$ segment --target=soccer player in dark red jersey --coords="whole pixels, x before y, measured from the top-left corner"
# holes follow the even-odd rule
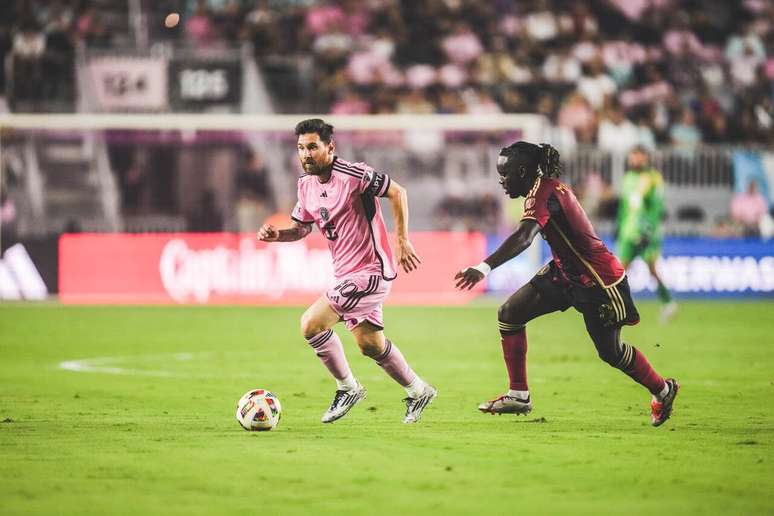
[[[675,379],[664,379],[652,367],[642,352],[620,339],[621,326],[638,324],[639,315],[633,302],[623,266],[596,234],[589,220],[572,191],[557,179],[561,171],[558,151],[547,144],[537,145],[520,141],[501,150],[497,162],[500,184],[511,198],[524,197],[524,215],[515,232],[493,253],[478,265],[459,271],[455,277],[457,289],[470,289],[492,270],[525,251],[539,232],[551,247],[553,259],[499,308],[498,317],[502,348],[510,382],[510,389],[506,394],[478,406],[482,412],[496,414],[508,413],[525,414],[531,411],[532,405],[526,376],[526,357],[527,347],[526,324],[537,317],[557,311],[566,311],[571,305],[583,315],[586,328],[602,360],[625,373],[652,393],[651,419],[653,426],[660,426],[670,417],[679,386]]]

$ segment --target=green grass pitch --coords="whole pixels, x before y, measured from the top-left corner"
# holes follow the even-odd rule
[[[584,332],[581,317],[574,311],[547,316],[529,325],[529,372],[535,409],[528,417],[482,415],[475,410],[478,402],[501,393],[506,384],[493,305],[461,308],[386,308],[387,335],[397,343],[416,370],[440,390],[418,426],[402,425],[404,392],[368,359],[357,354],[351,337],[338,325],[356,375],[369,388],[369,397],[335,425],[322,425],[318,420],[332,397],[334,384],[298,333],[299,308],[211,307],[75,307],[4,304],[0,313],[0,514],[150,514],[179,515],[244,514],[675,514],[774,514],[774,324],[774,302],[755,302],[684,302],[675,320],[668,326],[657,325],[657,304],[641,303],[642,324],[624,330],[624,339],[642,349],[661,374],[677,376],[683,386],[672,419],[659,429],[649,426],[648,394],[623,374],[600,362]],[[276,432],[251,433],[241,429],[233,417],[238,396],[254,387],[268,387],[280,397],[285,412]],[[76,360],[74,367],[97,368],[98,372],[62,370],[59,363]]]

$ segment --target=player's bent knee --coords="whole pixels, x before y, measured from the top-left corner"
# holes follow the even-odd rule
[[[365,356],[372,358],[379,356],[383,351],[383,347],[377,342],[367,342],[365,343],[358,343],[362,354]]]
[[[609,352],[598,351],[598,355],[601,360],[607,364],[612,367],[617,367],[620,358],[617,354]]]
[[[517,308],[510,302],[506,301],[504,304],[499,307],[498,312],[498,321],[506,323],[517,324],[523,324],[523,319],[519,316]]]
[[[301,318],[300,323],[300,329],[302,334],[304,338],[309,339],[327,329],[320,322],[315,320],[312,315],[308,313],[304,313]]]

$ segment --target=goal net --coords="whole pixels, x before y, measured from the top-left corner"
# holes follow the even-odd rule
[[[76,228],[85,231],[120,231],[137,232],[199,230],[193,215],[206,201],[217,217],[197,223],[211,230],[252,231],[260,219],[274,213],[288,212],[295,199],[295,182],[301,171],[296,157],[294,125],[310,115],[154,114],[55,114],[47,115],[0,115],[0,163],[5,193],[14,197],[18,210],[16,230],[23,234],[55,232]],[[494,222],[486,210],[501,210],[490,206],[496,193],[496,204],[501,203],[494,167],[499,148],[518,139],[542,141],[548,130],[547,121],[540,115],[489,114],[485,115],[431,115],[321,116],[335,127],[337,154],[349,161],[363,161],[387,173],[409,188],[412,229],[484,230],[482,225]]]

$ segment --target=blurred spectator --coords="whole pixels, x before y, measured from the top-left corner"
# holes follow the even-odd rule
[[[442,40],[441,45],[448,59],[453,63],[464,65],[478,58],[483,53],[483,48],[480,41],[476,35],[466,23],[461,22],[456,25],[455,32]]]
[[[616,7],[623,14],[629,19],[633,21],[636,21],[641,19],[646,10],[657,8],[661,9],[669,5],[671,1],[667,0],[610,0],[610,3]]]
[[[455,114],[464,113],[465,109],[465,106],[459,94],[456,90],[448,89],[442,89],[439,95],[437,114]]]
[[[231,44],[235,44],[238,40],[244,21],[240,5],[236,0],[228,0],[225,6],[214,18],[214,24],[216,28],[216,32],[222,39]]]
[[[466,107],[466,112],[472,114],[486,115],[487,114],[497,114],[502,112],[501,108],[489,92],[484,89],[476,89],[470,88],[463,92],[462,97]]]
[[[638,144],[647,150],[652,151],[656,149],[656,139],[653,131],[651,127],[651,123],[648,114],[641,114],[637,119],[637,138]]]
[[[611,76],[618,85],[627,83],[633,72],[634,66],[645,62],[647,58],[647,54],[644,46],[628,39],[605,42],[602,46],[601,55],[604,63]]]
[[[560,25],[563,33],[567,34],[572,39],[579,39],[585,37],[591,37],[596,35],[599,29],[597,20],[589,10],[588,5],[583,1],[574,1],[570,16],[560,18]]]
[[[215,31],[209,11],[204,0],[198,0],[194,13],[185,21],[185,29],[186,37],[192,45],[198,48],[206,48],[215,39]]]
[[[725,50],[725,56],[728,61],[732,62],[737,59],[747,57],[752,57],[762,61],[766,58],[766,52],[763,42],[760,37],[755,31],[755,27],[753,23],[747,23],[744,28],[742,33],[732,34],[729,38]]]
[[[368,114],[370,111],[369,103],[362,98],[359,94],[352,90],[347,89],[337,101],[332,106],[330,112],[333,114],[347,115],[360,114]]]
[[[400,114],[431,114],[435,112],[435,107],[424,94],[422,89],[411,89],[402,95],[397,102],[396,112]]]
[[[326,31],[316,36],[312,47],[319,61],[324,64],[330,66],[337,66],[344,62],[354,46],[354,41],[352,37],[347,31],[343,22],[331,22]]]
[[[467,72],[462,66],[455,64],[445,64],[438,71],[438,80],[444,87],[452,89],[458,89],[464,86],[468,81]]]
[[[727,119],[721,111],[712,115],[703,129],[704,137],[704,142],[718,144],[733,141],[734,139],[729,130]]]
[[[600,109],[608,98],[616,91],[617,87],[615,83],[611,77],[604,73],[604,67],[601,59],[597,58],[588,65],[584,67],[584,73],[578,82],[578,90],[588,101],[594,110]]]
[[[659,70],[653,66],[648,66],[645,70],[645,83],[638,88],[624,91],[619,95],[619,101],[624,108],[629,109],[638,106],[647,105],[651,105],[657,102],[665,101],[673,95],[673,90],[670,84],[664,80]]]
[[[332,2],[327,1],[321,2],[316,5],[312,4],[306,12],[305,25],[306,30],[314,36],[319,36],[328,32],[330,26],[334,25],[341,26],[345,21],[345,15],[343,9]]]
[[[555,53],[551,53],[544,62],[542,68],[543,76],[548,82],[555,83],[575,83],[581,77],[581,63],[565,49],[563,49]]]
[[[639,143],[639,132],[637,128],[624,114],[620,107],[614,107],[607,112],[600,122],[597,135],[597,145],[604,150],[616,153],[627,153],[633,147]]]
[[[583,64],[587,64],[600,56],[600,48],[598,43],[589,36],[582,37],[582,38],[571,47],[571,54]]]
[[[417,64],[406,69],[405,76],[406,84],[409,88],[416,89],[420,89],[428,87],[434,84],[437,79],[437,71],[433,66],[425,64]]]
[[[484,53],[477,62],[477,80],[484,85],[493,86],[506,82],[514,84],[523,84],[533,81],[533,74],[529,66],[518,61],[514,58],[508,50],[506,40],[501,37],[493,38],[491,51]],[[523,57],[523,53],[517,53],[516,57]]]
[[[555,39],[559,34],[559,25],[556,17],[550,9],[547,0],[537,0],[533,11],[526,15],[524,22],[525,31],[528,36],[533,39],[542,42]]]
[[[692,109],[686,108],[682,110],[679,121],[672,125],[669,135],[671,143],[676,146],[687,152],[692,152],[695,148],[702,140],[702,136],[695,123],[695,119]]]
[[[75,52],[72,39],[73,10],[59,1],[55,1],[48,8],[43,17],[45,21],[44,30],[46,37],[47,49],[45,55],[46,74],[52,79],[44,84],[45,90],[44,97],[54,100],[58,95],[63,98],[70,99],[75,97],[74,90],[74,76],[73,72]]]
[[[245,18],[245,22],[243,30],[244,38],[250,42],[256,55],[262,56],[270,54],[278,50],[279,39],[277,23],[278,21],[274,10],[269,7],[269,0],[256,0],[254,5]]]
[[[670,18],[672,26],[663,36],[663,45],[667,52],[672,55],[690,55],[696,58],[710,60],[713,56],[712,50],[705,47],[694,33],[690,30],[690,19],[687,13],[683,11],[678,11],[675,15]]]
[[[19,32],[14,36],[12,49],[14,77],[14,100],[28,100],[40,97],[43,80],[43,55],[46,49],[46,37],[33,21],[27,21],[22,26]]]
[[[768,205],[766,200],[763,195],[759,192],[757,182],[753,180],[749,182],[746,192],[740,192],[735,194],[731,202],[731,215],[733,220],[742,226],[746,236],[759,236],[759,225],[761,221],[768,213]]]
[[[578,135],[593,132],[595,128],[596,118],[595,114],[588,102],[582,94],[575,92],[566,98],[560,109],[558,116],[558,123],[560,126],[570,128]]]
[[[76,31],[77,37],[81,40],[87,40],[94,29],[95,22],[99,15],[96,7],[92,4],[87,4],[78,17],[76,23]]]

